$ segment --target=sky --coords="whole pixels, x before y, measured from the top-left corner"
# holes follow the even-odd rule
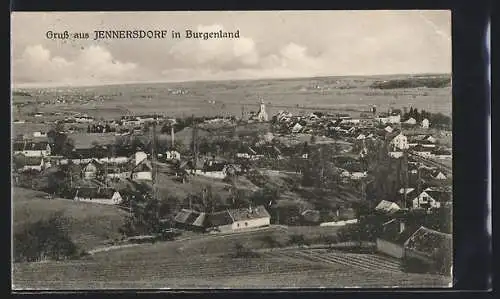
[[[416,11],[333,11],[199,12],[13,12],[11,19],[11,58],[12,82],[14,86],[93,85],[132,82],[170,82],[204,80],[225,80],[327,76],[434,73],[451,73],[451,15],[449,11]],[[219,31],[240,32],[240,39],[207,40],[179,39],[140,40],[135,39],[93,40],[93,30],[136,30],[174,30],[184,33],[187,29],[204,32]],[[55,32],[88,32],[92,38],[86,40],[53,40],[45,38],[48,30]]]

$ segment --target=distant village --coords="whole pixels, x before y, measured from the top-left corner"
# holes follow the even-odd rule
[[[55,112],[50,116],[58,118],[50,130],[33,132],[16,137],[13,143],[13,183],[29,187],[34,177],[49,176],[51,172],[64,173],[58,182],[65,182],[53,196],[99,204],[120,206],[131,201],[130,195],[119,186],[127,182],[143,182],[155,186],[159,170],[183,184],[195,176],[224,180],[264,169],[282,171],[273,167],[277,162],[295,165],[295,173],[301,174],[304,170],[298,166],[316,158],[315,150],[323,145],[342,143],[345,147],[336,151],[332,161],[335,165],[335,172],[342,182],[361,187],[360,201],[370,202],[370,213],[347,213],[334,211],[332,218],[324,218],[321,211],[310,209],[299,211],[300,224],[324,226],[349,226],[363,223],[377,215],[375,239],[377,251],[396,258],[411,256],[429,263],[435,262],[436,256],[432,251],[451,239],[450,231],[441,231],[422,220],[436,211],[452,207],[451,172],[452,148],[438,141],[442,138],[451,138],[451,129],[447,123],[434,123],[432,113],[413,109],[391,109],[380,113],[375,105],[358,117],[345,113],[313,112],[300,115],[283,110],[268,116],[264,100],[260,100],[259,109],[238,116],[191,119],[169,118],[156,113],[141,115],[124,115],[117,119],[96,119],[90,115],[75,113],[71,115]],[[184,206],[174,215],[174,228],[202,232],[231,232],[268,226],[276,222],[275,215],[269,209],[276,203],[272,200],[268,203],[228,209],[199,211],[191,206]],[[225,127],[268,123],[268,132],[259,138],[231,143],[225,148],[212,150],[209,144],[203,143],[201,135],[205,127]],[[407,178],[399,181],[396,194],[388,194],[383,198],[370,198],[366,187],[372,177],[392,170],[377,170],[370,165],[369,159],[379,159],[397,165],[398,176]],[[36,111],[32,116],[43,120],[48,114]],[[285,143],[277,140],[305,139],[305,142]],[[181,138],[191,138],[188,145],[181,146]],[[188,91],[171,90],[171,94],[182,94]],[[413,219],[416,210],[423,216]],[[383,148],[385,156],[381,158],[379,148]],[[27,122],[18,118],[13,124]],[[159,140],[158,135],[166,135],[164,141]]]

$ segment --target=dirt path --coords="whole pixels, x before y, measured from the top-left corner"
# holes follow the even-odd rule
[[[172,241],[166,241],[171,243],[174,242],[180,242],[205,238],[224,238],[233,236],[237,234],[249,234],[266,230],[273,229],[282,229],[287,230],[288,228],[282,225],[275,225],[267,227],[245,230],[246,231],[234,232],[222,233],[212,234],[196,235],[188,237],[182,238],[177,239]],[[125,248],[134,247],[142,245],[148,245],[148,243],[135,244],[131,244],[127,243],[127,244],[114,245],[92,249],[87,252],[92,255],[103,252],[107,252],[113,250],[117,250]]]

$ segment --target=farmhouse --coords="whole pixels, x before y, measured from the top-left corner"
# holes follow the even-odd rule
[[[46,168],[46,163],[44,157],[28,156],[24,158],[24,165],[20,170],[21,172],[30,171],[38,171],[40,172]]]
[[[421,209],[438,208],[447,203],[451,201],[451,192],[446,191],[442,190],[437,190],[427,189],[422,192],[416,197],[412,200],[412,204],[413,208],[417,209]]]
[[[421,226],[417,231],[412,234],[404,244],[404,256],[406,261],[416,261],[419,269],[420,270],[434,269],[442,273],[449,273],[451,269],[452,263],[451,259],[452,253],[452,239],[451,234],[448,234],[437,231]]]
[[[447,177],[443,172],[439,171],[436,172],[432,175],[434,179],[441,180],[446,180],[447,178]]]
[[[205,231],[206,213],[200,212],[195,211],[190,209],[183,209],[177,213],[174,219],[175,225],[177,227],[183,229],[198,231]]]
[[[120,204],[123,200],[120,193],[114,189],[110,188],[88,187],[82,187],[76,189],[74,199],[76,201],[80,201],[91,202],[95,203],[113,205]]]
[[[131,172],[131,176],[132,180],[152,181],[152,165],[150,160],[146,159],[142,159],[141,161],[137,163],[137,159],[136,162],[137,164],[132,168]]]
[[[13,143],[14,154],[22,154],[28,157],[45,157],[50,156],[51,152],[51,148],[48,142],[42,142],[22,141],[17,141]]]
[[[208,215],[207,222],[207,227],[209,230],[221,232],[228,232],[241,230],[261,227],[270,225],[270,215],[264,207],[265,206],[258,206],[256,207],[252,207],[240,209],[227,210],[210,214]]]
[[[94,158],[90,161],[83,167],[82,172],[82,177],[85,179],[93,179],[97,177],[103,172],[104,166],[96,160]]]
[[[382,225],[382,232],[376,239],[376,245],[377,251],[381,253],[395,258],[402,259],[404,256],[404,245],[409,236],[414,232],[406,228],[404,221],[399,219],[393,219],[388,221]]]

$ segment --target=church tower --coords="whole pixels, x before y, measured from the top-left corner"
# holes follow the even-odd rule
[[[262,122],[263,121],[268,121],[268,116],[265,109],[266,109],[265,104],[263,99],[261,99],[259,113],[258,111],[257,118],[258,120]]]

